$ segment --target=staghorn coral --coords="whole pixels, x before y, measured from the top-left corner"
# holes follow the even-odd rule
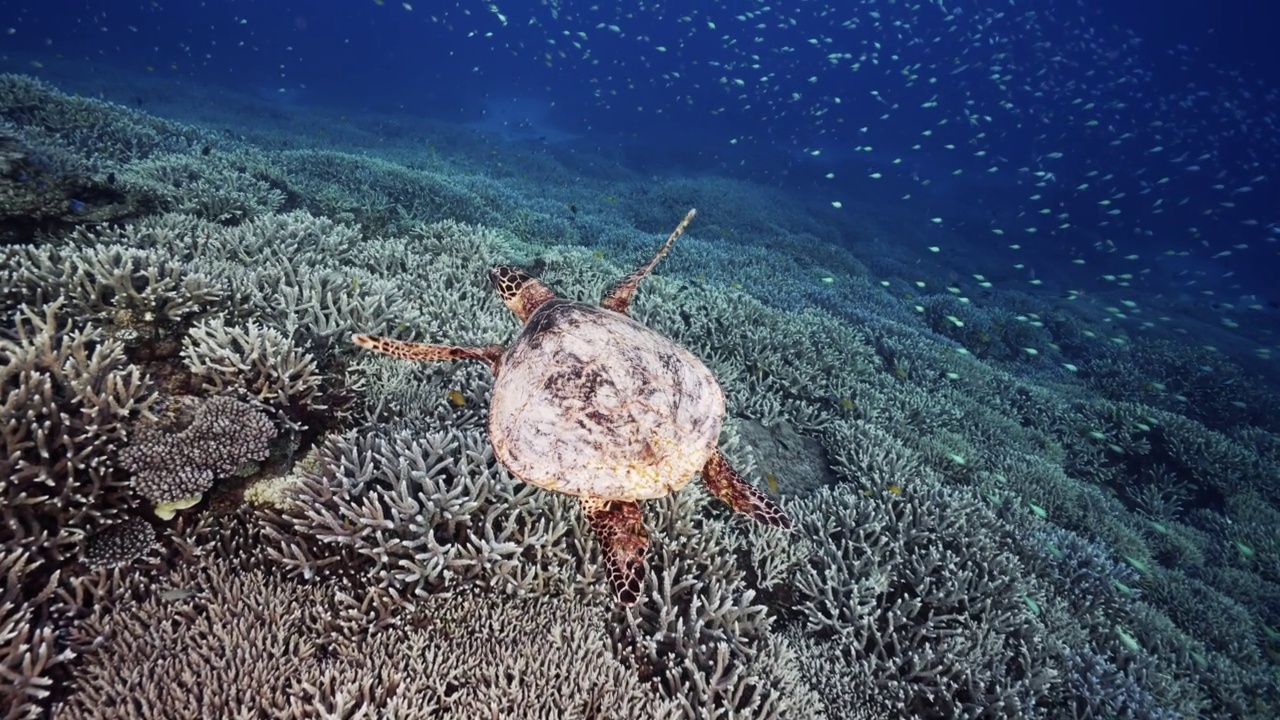
[[[193,152],[157,154],[126,166],[120,177],[121,186],[134,193],[148,197],[158,210],[176,212],[221,224],[236,225],[252,219],[273,214],[284,208],[289,188],[282,173],[258,154],[239,149],[231,151],[198,155]]]
[[[1159,608],[1190,636],[1204,643],[1209,648],[1242,667],[1256,667],[1261,664],[1263,633],[1257,625],[1257,620],[1240,604],[1198,579],[1179,572],[1156,567],[1143,576],[1144,599]]]
[[[883,699],[877,685],[875,671],[875,661],[871,659],[852,660],[843,644],[814,638],[792,629],[784,632],[783,641],[794,650],[798,668],[818,696],[818,702],[829,710],[829,716],[843,720],[881,720],[898,716]]]
[[[125,358],[122,346],[92,329],[82,329],[60,316],[57,303],[39,309],[27,308],[16,314],[0,343],[0,384],[3,388],[4,452],[0,460],[0,480],[4,501],[0,506],[0,541],[6,549],[20,548],[41,560],[37,565],[45,565],[24,587],[40,586],[59,565],[75,556],[85,534],[115,521],[126,502],[127,485],[112,473],[106,458],[123,442],[127,425],[146,414],[152,398],[148,379]]]
[[[212,393],[241,392],[259,403],[297,414],[321,411],[328,408],[321,394],[324,379],[312,355],[301,351],[279,332],[252,321],[241,327],[229,327],[222,318],[205,318],[193,324],[183,342],[182,358],[204,391]]]
[[[1135,681],[1132,676],[1123,672],[1108,659],[1090,650],[1067,651],[1067,669],[1064,675],[1065,684],[1070,688],[1071,705],[1063,710],[1078,718],[1113,717],[1129,717],[1156,720],[1175,720],[1182,715],[1159,706],[1152,694]]]
[[[637,720],[672,716],[672,708],[610,655],[602,610],[556,598],[514,599],[485,594],[418,598],[414,613],[387,627],[351,633],[337,610],[352,600],[340,587],[298,584],[257,570],[242,571],[214,561],[177,569],[164,581],[183,592],[172,594],[144,584],[109,608],[101,605],[76,631],[79,643],[98,647],[79,664],[75,694],[53,709],[53,718],[259,717],[290,718],[338,717],[457,718],[506,717],[588,720],[600,716]]]
[[[62,149],[97,170],[143,159],[156,153],[190,151],[215,140],[209,131],[152,116],[111,102],[61,93],[45,82],[24,75],[0,74],[0,115],[32,138]]]
[[[62,306],[55,304],[20,309],[0,335],[0,375],[3,454],[0,458],[0,641],[0,672],[7,678],[0,685],[0,707],[14,707],[12,717],[20,717],[30,702],[46,697],[69,656],[59,644],[56,627],[51,623],[51,602],[59,584],[85,549],[85,538],[122,520],[129,501],[127,484],[112,472],[106,460],[124,438],[126,425],[147,413],[151,389],[147,378],[125,358],[122,345],[94,329],[79,327],[61,314]]]
[[[115,288],[121,275],[176,306],[152,307],[129,298],[127,307],[135,320],[149,313],[158,318],[189,320],[195,312],[219,312],[228,324],[242,324],[252,320],[275,330],[319,357],[335,340],[359,329],[394,327],[397,322],[418,326],[425,311],[414,297],[415,282],[393,272],[384,277],[363,259],[370,249],[358,229],[296,211],[284,214],[265,214],[232,227],[179,214],[156,215],[127,226],[81,230],[55,245],[53,261],[40,260],[28,285],[34,289],[68,283],[61,279],[60,260],[66,257],[71,268],[109,251],[124,258],[109,257],[89,268],[92,290],[103,284],[99,276],[110,278],[112,283],[99,292],[107,301],[124,292]],[[124,302],[105,303],[97,299],[97,289],[87,294],[94,313]],[[459,309],[458,301],[441,285],[438,299]],[[131,262],[161,277],[130,275]],[[86,294],[72,286],[72,297]],[[106,265],[108,272],[99,272],[96,265]],[[447,307],[441,309],[441,317],[447,317]]]
[[[99,244],[85,238],[86,244],[19,246],[5,249],[1,277],[5,282],[5,301],[15,306],[57,299],[77,315],[97,321],[115,337],[131,346],[163,340],[171,328],[198,313],[216,307],[224,292],[205,276],[189,271],[162,254],[116,244]]]
[[[212,487],[215,480],[235,473],[245,463],[264,460],[268,455],[271,441],[278,432],[269,418],[249,404],[226,397],[212,397],[200,403],[189,426],[175,433],[150,425],[139,426],[128,446],[120,450],[118,460],[119,466],[133,473],[132,488],[159,507],[204,494]]]
[[[1068,599],[1074,611],[1080,614],[1098,612],[1115,614],[1138,595],[1138,573],[1129,565],[1121,562],[1102,544],[1088,540],[1073,532],[1053,525],[1046,524],[1029,532],[1028,545],[1032,548],[1039,546],[1040,552],[1026,558],[1036,566],[1037,576],[1050,578],[1062,595]]]
[[[401,599],[474,586],[512,595],[561,594],[576,588],[595,598],[603,598],[600,569],[593,561],[578,569],[572,558],[575,537],[589,537],[576,505],[566,498],[512,483],[494,459],[486,436],[479,430],[418,430],[389,432],[371,428],[362,432],[328,436],[318,449],[313,467],[302,470],[300,481],[282,505],[259,509],[268,542],[264,551],[292,576],[308,579],[342,577],[378,587]]]
[[[910,486],[901,496],[885,493],[859,494],[848,486],[825,489],[790,506],[798,524],[816,545],[808,566],[797,577],[798,612],[808,633],[841,643],[847,663],[870,663],[869,673],[881,690],[881,701],[898,713],[914,717],[1035,717],[1044,711],[1057,676],[1031,611],[1018,562],[1007,549],[996,518],[965,493],[924,484]]]
[[[1149,337],[1141,337],[1128,344],[1097,347],[1082,355],[1082,362],[1091,386],[1103,396],[1113,401],[1139,403],[1186,418],[1218,432],[1238,431],[1250,426],[1259,426],[1273,433],[1277,428],[1274,394],[1265,384],[1244,372],[1240,366],[1207,347]]]
[[[692,488],[648,504],[654,506],[647,591],[635,607],[615,610],[611,629],[618,654],[643,677],[651,678],[663,696],[677,704],[683,718],[815,718],[823,716],[796,667],[794,654],[782,642],[770,636],[767,608],[755,602],[754,592],[745,586],[743,573],[735,559],[741,540],[727,521],[702,517],[708,496],[699,488]]]
[[[42,567],[39,559],[20,548],[9,544],[0,555],[0,639],[0,673],[5,679],[0,685],[0,708],[5,709],[4,718],[36,718],[40,712],[38,703],[47,699],[55,686],[55,677],[65,671],[67,661],[73,657],[60,646],[56,628],[49,621],[49,602],[54,593],[57,575]]]
[[[0,105],[0,241],[7,243],[29,242],[41,233],[62,232],[79,225],[111,222],[133,215],[145,206],[145,199],[126,193],[94,172],[84,158],[43,140],[39,132],[17,127],[4,118],[4,108]]]
[[[317,212],[327,216],[346,218],[377,230],[403,231],[416,223],[446,218],[465,223],[483,223],[492,227],[502,226],[505,214],[501,208],[514,199],[507,189],[489,178],[455,171],[451,173],[409,168],[383,159],[357,156],[344,153],[304,150],[281,153],[278,162],[289,172],[293,182],[311,198]]]

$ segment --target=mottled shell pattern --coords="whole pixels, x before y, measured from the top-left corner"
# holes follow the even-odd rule
[[[725,410],[724,394],[711,371],[690,352],[627,316],[593,305],[557,299],[545,303],[534,313],[501,359],[490,405],[489,432],[496,457],[519,479],[542,488],[572,495],[588,495],[607,500],[645,500],[664,496],[690,482],[715,451]]]

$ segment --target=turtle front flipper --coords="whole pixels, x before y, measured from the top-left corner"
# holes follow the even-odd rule
[[[792,523],[781,507],[764,493],[748,483],[737,473],[723,456],[717,450],[708,460],[702,470],[702,477],[709,491],[737,512],[745,514],[760,522],[779,528],[790,528]]]
[[[618,602],[626,606],[633,606],[639,599],[642,591],[645,573],[644,559],[647,549],[648,537],[639,505],[633,501],[606,500],[593,497],[583,496],[580,500],[584,515],[601,544],[608,577]]]
[[[356,334],[352,336],[352,342],[357,346],[405,360],[426,362],[449,361],[473,359],[485,362],[495,373],[505,348],[499,345],[492,345],[477,347],[463,347],[406,342],[378,336]]]
[[[681,236],[696,214],[696,209],[691,209],[671,234],[664,244],[650,261],[621,280],[609,291],[601,303],[604,308],[628,315],[631,299],[641,280],[648,275],[663,257],[668,253],[676,239]]]

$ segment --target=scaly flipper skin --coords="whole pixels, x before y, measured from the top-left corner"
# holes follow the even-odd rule
[[[639,599],[643,588],[645,573],[644,559],[647,549],[648,537],[639,505],[633,501],[613,501],[584,496],[580,499],[583,513],[601,544],[608,577],[618,602],[625,606],[634,606]]]
[[[732,467],[720,452],[715,452],[702,469],[702,477],[709,491],[736,511],[768,525],[785,529],[791,527],[791,521],[782,509],[764,493],[746,482]]]
[[[658,263],[670,250],[676,239],[680,237],[696,215],[696,209],[691,209],[670,235],[664,244],[650,261],[618,282],[609,292],[601,302],[601,306],[610,310],[629,315],[629,307],[633,296],[641,280],[649,274]]]
[[[463,347],[405,342],[383,337],[357,334],[352,336],[352,342],[357,346],[405,360],[425,362],[450,361],[473,359],[483,361],[496,373],[498,365],[505,348],[499,345],[493,345],[478,347]]]

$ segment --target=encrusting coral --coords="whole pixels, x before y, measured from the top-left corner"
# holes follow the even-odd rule
[[[147,553],[153,546],[157,538],[156,530],[149,522],[138,516],[129,516],[124,519],[95,534],[89,541],[83,553],[85,563],[94,568],[111,567],[127,564]]]

